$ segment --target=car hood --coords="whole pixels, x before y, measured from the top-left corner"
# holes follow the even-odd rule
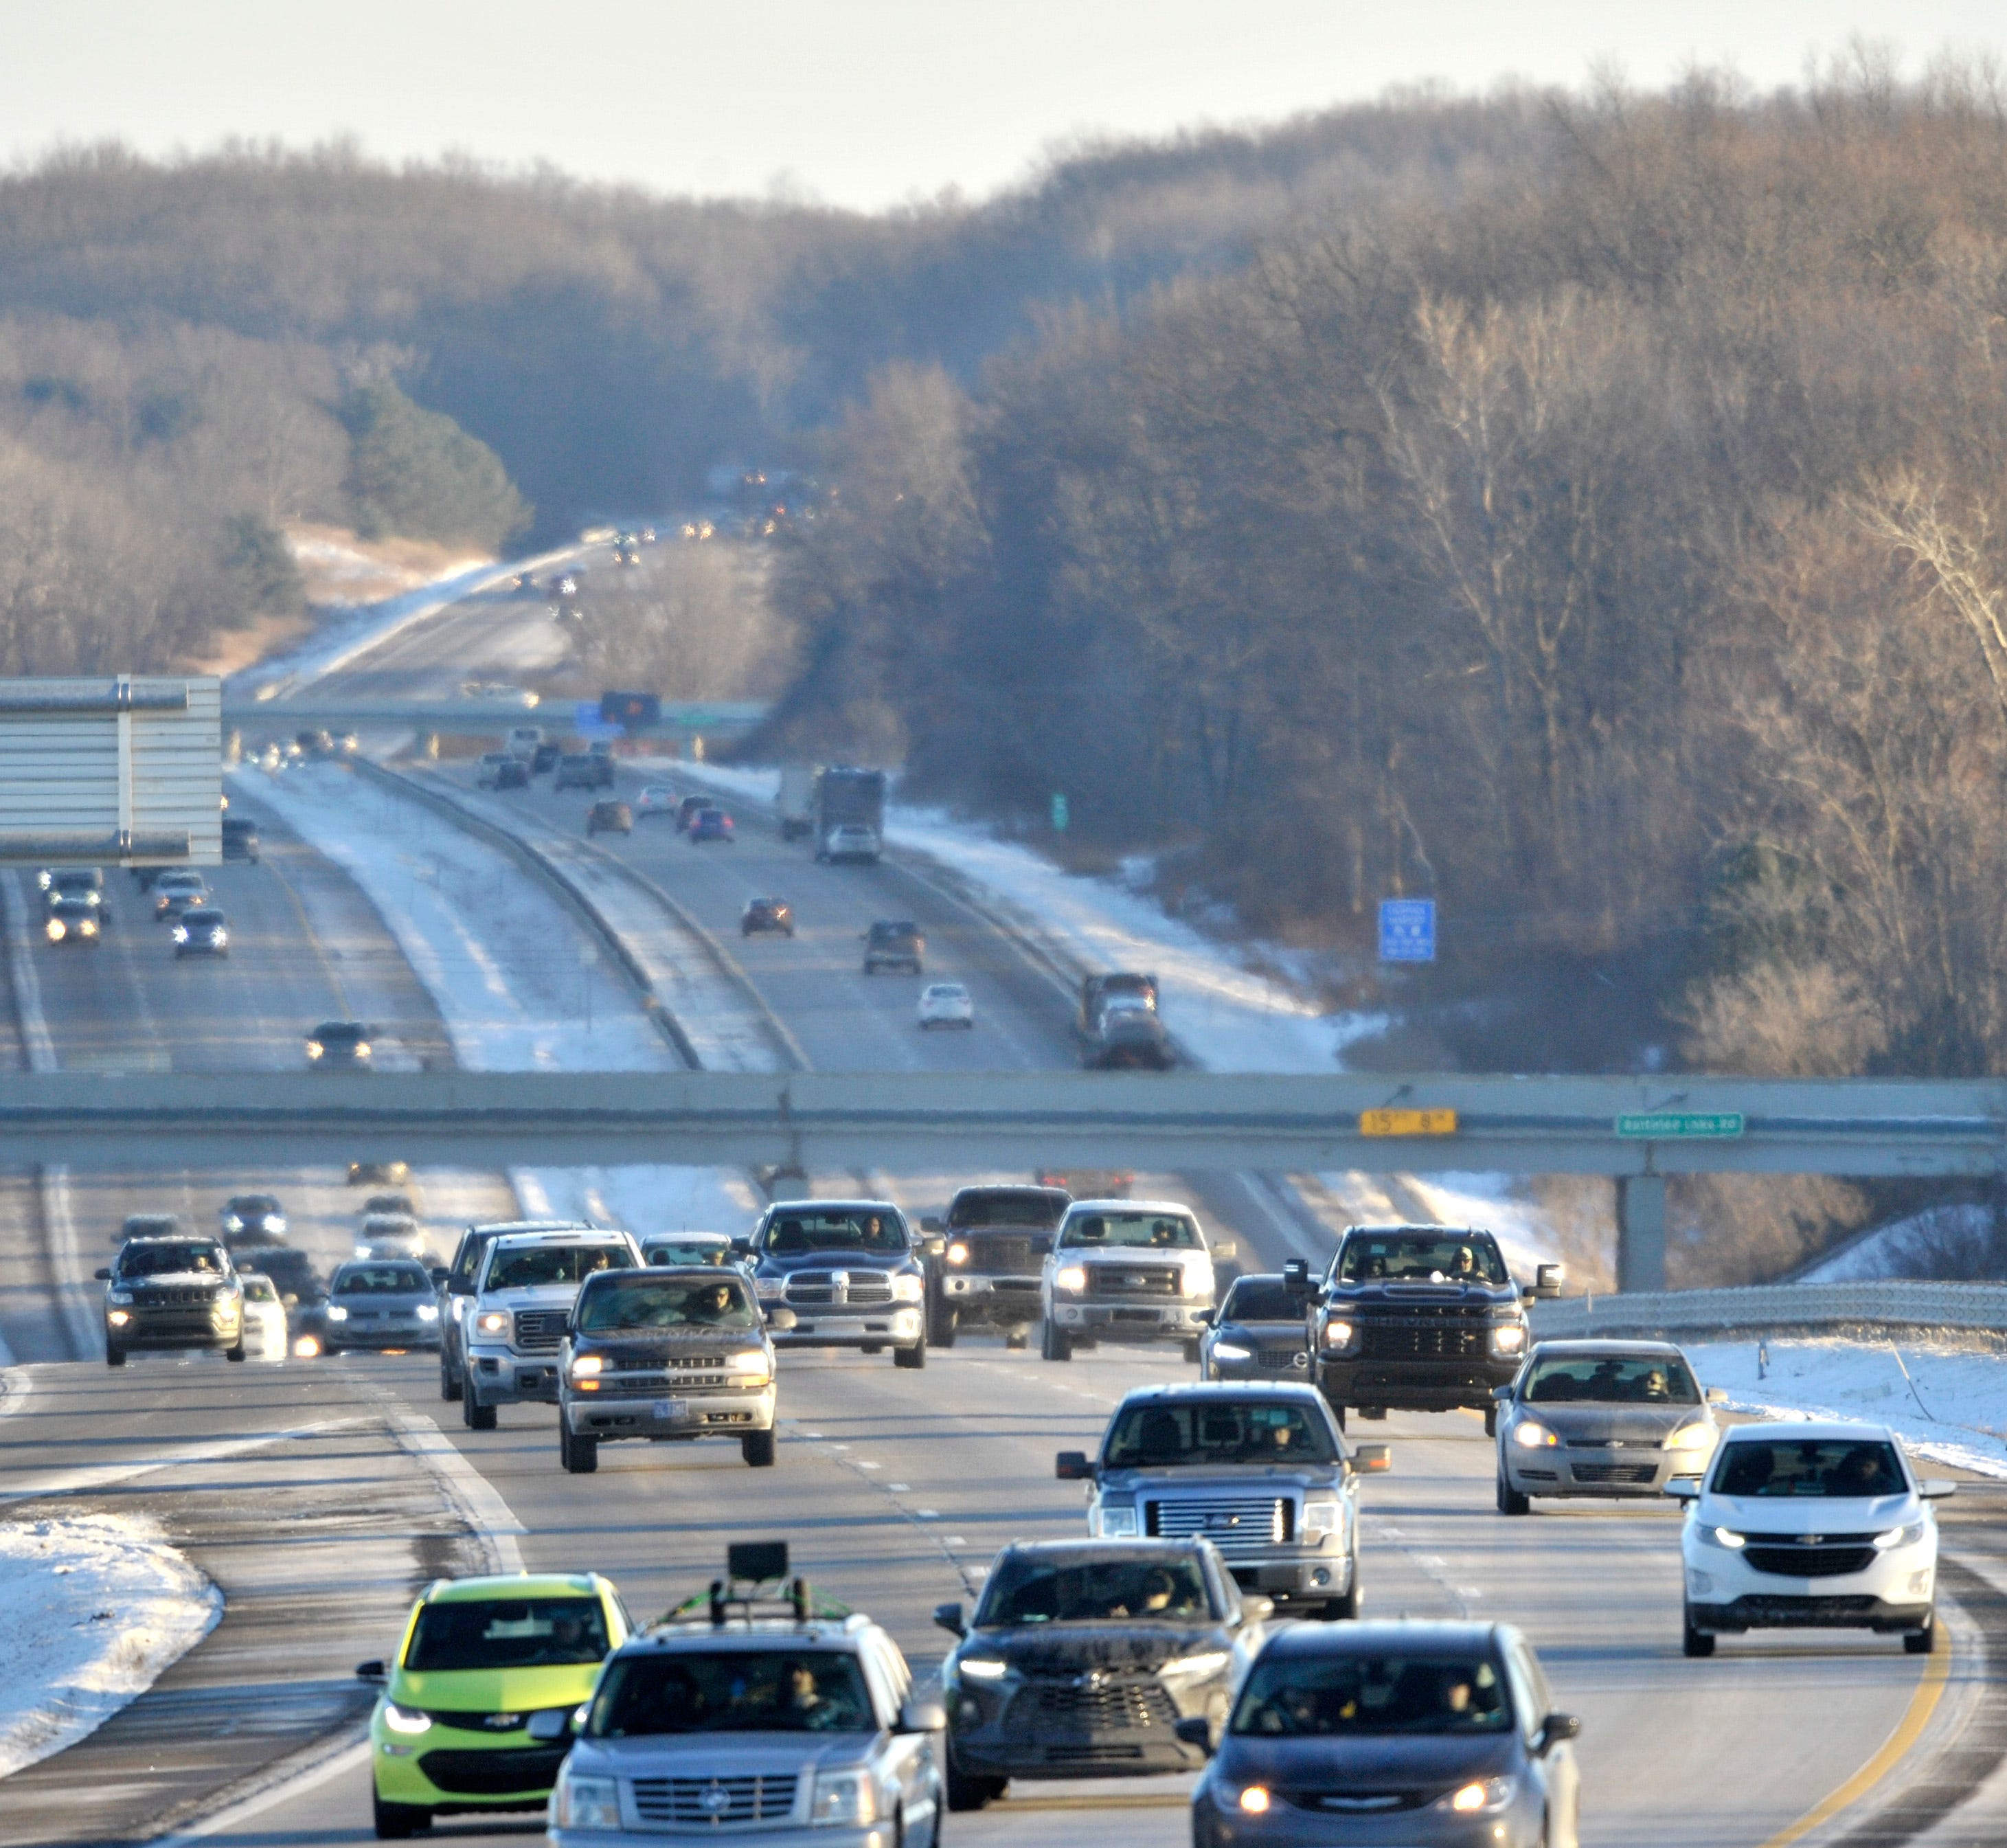
[[[1307,1328],[1302,1321],[1275,1322],[1246,1322],[1236,1320],[1217,1323],[1216,1332],[1223,1337],[1241,1339],[1263,1345],[1292,1344],[1300,1348],[1307,1341]]]
[[[115,1277],[111,1287],[124,1288],[206,1287],[219,1288],[232,1286],[237,1282],[235,1277],[220,1275],[216,1273],[199,1271],[182,1273],[152,1273],[143,1276]]]
[[[573,1776],[589,1773],[618,1776],[698,1776],[707,1779],[748,1776],[785,1776],[861,1764],[867,1761],[874,1735],[863,1733],[829,1734],[789,1732],[672,1734],[622,1739],[579,1739],[570,1758]]]
[[[1621,1404],[1573,1403],[1550,1405],[1521,1403],[1514,1408],[1518,1415],[1533,1419],[1555,1432],[1564,1442],[1608,1441],[1627,1443],[1657,1444],[1680,1426],[1703,1419],[1705,1409],[1699,1405],[1660,1407]]]
[[[1192,1624],[1112,1620],[1091,1623],[1042,1625],[980,1630],[971,1633],[967,1652],[1000,1655],[1022,1673],[1070,1674],[1093,1669],[1154,1672],[1168,1661],[1201,1651],[1232,1648],[1233,1634],[1216,1622]]]
[[[1289,1465],[1252,1465],[1228,1467],[1181,1466],[1103,1470],[1098,1483],[1104,1495],[1111,1489],[1147,1496],[1281,1493],[1292,1489],[1322,1489],[1342,1479],[1342,1464],[1307,1461]]]
[[[419,1306],[435,1306],[436,1298],[429,1291],[422,1293],[359,1292],[351,1294],[337,1293],[329,1301],[350,1310],[372,1309],[403,1314],[414,1313]]]
[[[1057,1267],[1079,1263],[1091,1268],[1132,1269],[1149,1265],[1211,1263],[1210,1253],[1191,1248],[1121,1247],[1071,1246],[1056,1248],[1051,1256]]]
[[[1788,1535],[1878,1532],[1920,1520],[1923,1504],[1907,1493],[1876,1497],[1779,1497],[1705,1496],[1698,1505],[1697,1518],[1704,1523],[1749,1533]]]
[[[574,1354],[595,1353],[616,1370],[629,1366],[653,1364],[683,1355],[707,1355],[760,1348],[764,1339],[759,1330],[718,1329],[708,1330],[668,1330],[584,1332],[573,1337],[571,1350]]]
[[[397,1703],[436,1711],[480,1712],[534,1711],[577,1705],[590,1697],[602,1665],[596,1662],[497,1670],[396,1670],[386,1692]]]
[[[570,1307],[581,1288],[576,1282],[486,1291],[478,1297],[478,1306],[480,1309],[517,1309]]]
[[[1222,1740],[1214,1775],[1232,1783],[1261,1783],[1285,1789],[1328,1790],[1365,1797],[1377,1791],[1446,1792],[1474,1779],[1509,1774],[1518,1760],[1515,1732],[1476,1735],[1371,1735],[1353,1738],[1269,1738],[1233,1735]]]
[[[1332,1286],[1332,1302],[1361,1306],[1383,1304],[1394,1307],[1405,1303],[1455,1304],[1506,1306],[1518,1303],[1517,1291],[1511,1284],[1498,1284],[1374,1281],[1356,1283],[1341,1283]]]
[[[767,1273],[790,1274],[802,1270],[893,1270],[907,1264],[909,1254],[853,1250],[820,1250],[811,1253],[780,1255],[765,1251],[758,1256],[759,1269]]]

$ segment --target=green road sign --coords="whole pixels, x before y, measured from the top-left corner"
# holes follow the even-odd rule
[[[1619,1115],[1614,1121],[1615,1134],[1621,1138],[1638,1140],[1663,1140],[1740,1137],[1744,1132],[1745,1119],[1740,1112],[1710,1113],[1659,1112]]]

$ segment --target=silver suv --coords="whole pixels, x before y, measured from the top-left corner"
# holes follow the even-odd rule
[[[1070,1360],[1075,1348],[1106,1341],[1127,1343],[1176,1343],[1194,1363],[1215,1301],[1215,1260],[1233,1258],[1238,1249],[1233,1240],[1208,1240],[1190,1207],[1173,1202],[1087,1199],[1071,1203],[1043,1263],[1041,1282],[1043,1359]]]
[[[499,1405],[531,1401],[556,1405],[559,1401],[561,1355],[575,1301],[583,1281],[601,1271],[640,1267],[642,1260],[637,1242],[626,1231],[598,1230],[507,1233],[491,1241],[485,1252],[463,1330],[466,1356],[463,1410],[464,1422],[473,1429],[493,1429]]]
[[[866,1617],[817,1602],[799,1578],[782,1597],[750,1595],[756,1589],[776,1590],[786,1577],[785,1543],[732,1548],[732,1575],[667,1619],[637,1634],[608,1658],[549,1802],[549,1840],[558,1848],[658,1848],[665,1835],[736,1836],[767,1845],[792,1840],[826,1848],[938,1848],[944,1804],[940,1735],[946,1717],[938,1704],[912,1700],[911,1670],[891,1637]],[[531,1736],[557,1740],[574,1723],[562,1709],[532,1715]]]

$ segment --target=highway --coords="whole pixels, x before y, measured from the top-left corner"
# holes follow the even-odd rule
[[[391,1646],[398,1605],[426,1575],[489,1564],[605,1571],[638,1612],[661,1609],[711,1576],[730,1538],[785,1536],[819,1585],[880,1618],[923,1670],[947,1645],[927,1617],[936,1602],[970,1596],[996,1546],[1011,1537],[1080,1532],[1080,1490],[1053,1479],[1053,1453],[1091,1445],[1122,1391],[1183,1370],[1176,1356],[1092,1353],[1063,1368],[968,1337],[914,1376],[877,1358],[792,1355],[783,1364],[780,1466],[748,1472],[731,1447],[608,1447],[594,1478],[560,1471],[550,1410],[507,1408],[493,1433],[466,1431],[424,1355],[228,1369],[219,1359],[139,1359],[120,1374],[74,1363],[77,1276],[125,1211],[167,1208],[209,1225],[224,1192],[266,1186],[287,1200],[298,1240],[326,1262],[346,1249],[354,1197],[337,1171],[270,1160],[256,1172],[68,1178],[66,1235],[41,1222],[51,1186],[12,1182],[0,1331],[26,1367],[0,1405],[0,1489],[16,1517],[90,1507],[151,1515],[225,1587],[231,1615],[155,1689],[88,1740],[0,1787],[0,1843],[146,1840],[220,1784],[255,1776],[360,1705],[347,1667]],[[1966,1720],[1997,1725],[1981,1634],[1997,1627],[1984,1583],[1964,1580],[1949,1657],[1908,1659],[1894,1643],[1819,1635],[1731,1641],[1703,1662],[1679,1655],[1677,1524],[1671,1510],[1590,1507],[1508,1523],[1492,1511],[1490,1448],[1473,1415],[1389,1419],[1395,1472],[1367,1485],[1365,1585],[1372,1613],[1499,1617],[1526,1627],[1583,1732],[1585,1839],[1591,1843],[1775,1848],[1914,1720],[1910,1752],[1832,1819],[1850,1825],[1917,1765],[1941,1791],[1967,1787],[1991,1769]],[[813,1065],[820,1070],[1012,1070],[1071,1065],[1067,998],[993,928],[902,867],[825,868],[742,811],[736,846],[691,847],[665,822],[607,843],[721,937]],[[386,1026],[400,1058],[450,1057],[438,1013],[366,903],[324,859],[268,825],[265,865],[221,868],[215,884],[238,937],[228,965],[176,964],[118,883],[119,926],[99,952],[31,952],[49,1045],[59,1063],[105,1069],[285,1069],[313,1019],[348,1011]],[[986,1813],[951,1818],[950,1840],[1016,1844],[1078,1842],[1088,1800],[1095,1839],[1114,1845],[1183,1842],[1183,1779],[1020,1787]],[[411,631],[347,670],[392,685],[510,676],[538,645],[533,613],[485,598]],[[243,1848],[291,1848],[368,1838],[368,1773],[351,1753],[252,1800],[206,1839]],[[1316,1236],[1298,1208],[1254,1177],[1139,1177],[1197,1199],[1212,1228],[1241,1239],[1244,1263],[1274,1266]],[[979,1023],[970,1034],[918,1031],[912,978],[862,976],[860,932],[883,916],[915,917],[928,931],[929,975],[969,983]],[[420,1175],[435,1224],[512,1210],[500,1176]],[[771,890],[797,906],[799,935],[741,942],[735,928],[746,897]],[[933,1208],[960,1175],[812,1176],[827,1186],[884,1184],[915,1210]],[[1995,1571],[1987,1510],[1953,1508],[1955,1548],[1980,1572]],[[478,1843],[535,1839],[538,1820],[440,1821],[438,1839]],[[575,823],[585,798],[539,790],[496,799]]]

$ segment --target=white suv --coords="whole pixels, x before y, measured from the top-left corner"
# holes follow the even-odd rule
[[[1127,1343],[1177,1342],[1194,1363],[1215,1298],[1215,1258],[1233,1258],[1238,1249],[1233,1240],[1208,1241],[1192,1209],[1177,1202],[1090,1200],[1071,1203],[1042,1267],[1042,1355],[1046,1360],[1068,1361],[1075,1347],[1106,1340]]]
[[[1953,1493],[1950,1481],[1917,1479],[1896,1436],[1885,1427],[1836,1421],[1741,1426],[1725,1434],[1705,1478],[1676,1478],[1666,1491],[1688,1503],[1682,1543],[1684,1575],[1684,1654],[1711,1655],[1717,1634],[1771,1627],[1855,1627],[1902,1634],[1910,1653],[1930,1653],[1935,1647],[1934,1599],[1938,1535],[1932,1503]]]
[[[559,1399],[562,1351],[582,1281],[601,1270],[641,1267],[640,1246],[629,1233],[619,1230],[587,1229],[506,1233],[489,1243],[476,1277],[473,1304],[462,1324],[466,1355],[462,1402],[464,1422],[473,1429],[493,1429],[499,1405],[529,1401],[556,1405]]]

